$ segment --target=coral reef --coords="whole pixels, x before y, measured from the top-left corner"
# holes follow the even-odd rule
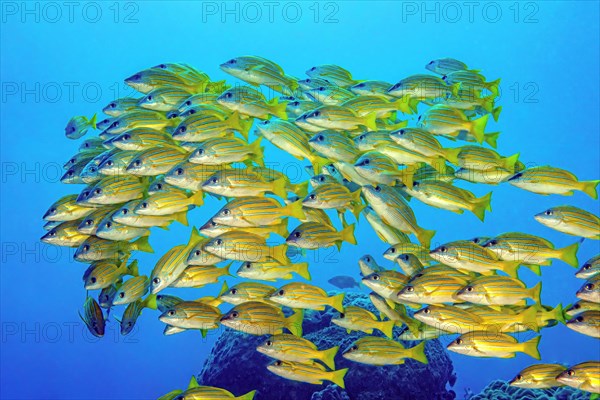
[[[568,387],[561,387],[546,389],[528,389],[513,387],[508,384],[508,382],[500,380],[494,380],[480,393],[473,396],[466,396],[465,400],[556,400],[589,400],[590,394],[579,390]]]
[[[352,400],[356,399],[365,400],[387,399],[402,400],[447,400],[454,399],[456,395],[453,391],[446,388],[448,383],[455,380],[452,363],[441,344],[436,340],[429,340],[426,345],[426,353],[429,361],[427,365],[411,360],[406,360],[406,364],[381,367],[371,366],[357,363],[344,359],[340,354],[353,342],[366,334],[358,332],[347,334],[345,330],[329,322],[338,313],[330,308],[322,312],[306,311],[304,322],[304,337],[312,341],[321,349],[339,345],[341,350],[335,360],[337,369],[350,368],[345,378],[346,390],[328,382],[321,386],[287,380],[271,373],[265,367],[272,360],[254,350],[266,337],[258,337],[230,330],[225,331],[218,340],[199,375],[199,382],[204,385],[224,387],[238,395],[253,390],[257,390],[256,400]],[[376,312],[367,295],[359,293],[347,293],[344,305],[357,305]],[[407,347],[415,346],[415,342],[402,342]]]

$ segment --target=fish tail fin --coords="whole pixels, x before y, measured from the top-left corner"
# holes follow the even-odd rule
[[[351,224],[342,229],[341,234],[341,240],[356,245],[357,243],[355,236],[354,237],[355,224]]]
[[[218,297],[222,295],[229,290],[229,287],[226,281],[224,280],[220,290],[217,296]],[[227,266],[223,267],[224,269],[228,270],[232,263],[229,263]]]
[[[204,197],[204,193],[203,191],[199,191],[190,196],[189,201],[190,199],[190,204],[197,206],[202,206],[204,203],[203,199]]]
[[[530,329],[539,333],[540,327],[537,323],[538,306],[536,305],[527,308],[522,312],[520,314],[523,325]]]
[[[302,201],[301,199],[298,200],[289,204],[285,206],[285,215],[301,220],[305,220],[306,216],[303,210]]]
[[[385,336],[391,339],[393,338],[393,329],[395,326],[395,321],[391,320],[386,320],[388,321],[381,321],[380,324],[380,328],[381,332],[383,332]]]
[[[519,159],[520,153],[517,153],[513,155],[503,159],[503,165],[506,170],[511,171],[511,172],[515,170],[515,165]]]
[[[461,150],[460,148],[445,148],[444,151],[444,158],[449,162],[455,165],[458,165],[458,157]],[[444,173],[445,173],[445,169],[444,171],[440,171]]]
[[[473,206],[472,212],[482,221],[484,221],[485,213],[486,210],[491,211],[491,202],[492,192],[490,192],[484,196],[475,199],[472,204]]]
[[[305,181],[300,183],[291,185],[291,191],[300,197],[305,197],[308,193],[308,186],[309,182]]]
[[[499,116],[502,110],[502,106],[498,106],[500,107],[493,108],[491,111],[492,116],[494,120],[495,121],[497,122],[499,118]]]
[[[403,128],[407,126],[408,126],[408,120],[404,120],[396,123],[390,124],[392,125],[387,125],[385,129],[391,131]]]
[[[309,263],[305,262],[301,262],[293,265],[297,274],[307,280],[311,280],[312,279],[309,271]]]
[[[419,242],[423,247],[429,248],[430,246],[431,241],[436,232],[435,230],[428,230],[420,228],[418,232],[416,232],[416,235]]]
[[[330,371],[331,377],[329,380],[343,389],[345,389],[345,385],[344,378],[347,372],[348,372],[348,368],[338,370],[334,371]]]
[[[415,171],[414,168],[408,167],[401,170],[400,171],[400,179],[404,185],[406,185],[409,189],[413,189],[414,179],[414,175]]]
[[[174,220],[180,223],[184,226],[189,226],[188,220],[187,217],[187,212],[185,211],[175,214]]]
[[[337,310],[338,312],[342,312],[344,311],[343,302],[345,294],[346,293],[340,293],[331,297],[330,298],[330,306]]]
[[[600,180],[594,180],[592,181],[585,181],[581,182],[582,186],[582,190],[583,192],[591,197],[597,201],[598,197],[597,187],[600,182]]]
[[[359,189],[354,192],[351,193],[353,200],[353,205],[352,212],[355,217],[358,221],[360,214],[366,207],[366,205],[362,203],[361,198],[361,190]]]
[[[287,103],[286,101],[280,103],[277,98],[276,97],[275,101],[271,104],[270,110],[270,113],[279,118],[283,120],[287,120],[288,118],[286,110],[288,101]]]
[[[576,268],[578,265],[577,253],[579,248],[580,242],[576,242],[559,250],[560,254],[559,258],[566,263]]]
[[[495,100],[493,97],[494,96],[489,96],[482,98],[480,106],[486,111],[486,112],[491,113],[493,112]]]
[[[339,349],[339,346],[334,346],[332,348],[320,351],[319,359],[327,365],[330,369],[335,370],[335,363],[334,359]]]
[[[486,133],[484,136],[484,141],[488,144],[493,148],[497,148],[497,140],[500,134],[500,132],[495,132],[491,133]]]
[[[90,120],[89,122],[91,126],[93,129],[97,129],[97,114],[94,114]]]
[[[418,105],[420,102],[420,100],[418,98],[414,97],[410,97],[410,95],[406,95],[409,96],[408,104],[409,108],[412,112],[412,114],[417,114],[418,110]]]
[[[188,243],[188,247],[189,246],[195,243],[201,239],[201,236],[197,228],[193,226]]]
[[[530,340],[525,342],[522,344],[523,350],[524,353],[536,359],[536,360],[540,360],[541,358],[538,347],[540,340],[541,336],[536,336]]]
[[[272,258],[276,261],[280,263],[280,265],[289,265],[290,261],[286,254],[288,248],[288,244],[283,244],[272,247],[273,255],[272,253]]]
[[[362,120],[363,125],[366,126],[369,131],[375,131],[377,130],[376,119],[376,112],[372,112],[364,116]]]
[[[499,87],[501,80],[500,78],[488,83],[487,88],[494,96],[495,97],[497,97],[499,94]]]
[[[150,253],[154,253],[154,249],[151,246],[148,239],[150,237],[146,236],[143,236],[133,242],[132,243],[134,249],[145,252]]]
[[[530,291],[530,296],[536,303],[541,304],[541,297],[542,283],[541,280],[538,284],[533,287]]]
[[[272,186],[272,192],[276,195],[283,198],[286,198],[287,194],[285,177],[283,176],[273,181]]]
[[[157,303],[157,295],[155,294],[150,294],[143,302],[143,307],[155,310],[158,308]]]
[[[228,125],[233,129],[239,132],[247,141],[248,139],[248,134],[253,122],[252,119],[245,121],[240,118],[240,114],[235,110],[227,120]]]
[[[554,317],[554,319],[564,324],[566,321],[564,309],[561,303],[559,303],[556,307],[551,310],[551,312]]]
[[[132,276],[138,276],[139,274],[138,264],[139,264],[137,259],[136,259],[129,265],[128,270],[128,274]]]
[[[312,166],[314,174],[316,175],[320,174],[321,171],[320,171],[323,166],[328,164],[331,162],[327,159],[319,156],[313,153],[311,153],[308,158]]]
[[[443,175],[446,171],[446,160],[444,157],[440,156],[441,157],[434,157],[430,159],[429,164],[432,167],[438,172]]]
[[[302,337],[303,330],[302,325],[304,314],[303,310],[301,309],[295,311],[293,314],[286,318],[286,327],[294,336]]]
[[[288,223],[288,218],[283,218],[280,223],[276,224],[270,228],[273,228],[272,232],[282,237],[286,238],[289,234],[287,227]]]
[[[259,136],[254,142],[249,145],[249,149],[252,153],[250,159],[254,161],[259,165],[264,167],[264,160],[263,147],[261,147],[262,136]]]
[[[416,346],[415,346],[410,349],[410,358],[414,359],[424,364],[428,364],[428,360],[425,353],[425,345],[426,343],[427,342],[423,341]]]
[[[243,395],[236,398],[236,399],[241,400],[253,400],[256,393],[256,390],[253,390]]]
[[[489,114],[485,115],[472,121],[471,122],[471,132],[479,144],[483,143],[485,136],[484,132],[489,118]]]
[[[458,83],[452,84],[450,88],[452,96],[457,97],[459,96],[459,93],[461,86],[460,82],[456,82]]]
[[[409,317],[406,317],[408,318],[402,321],[406,325],[409,330],[413,335],[417,336],[419,332],[420,325],[419,321]]]

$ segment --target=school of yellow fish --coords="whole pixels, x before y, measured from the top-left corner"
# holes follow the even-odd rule
[[[482,221],[491,209],[491,192],[481,198],[458,186],[461,181],[490,185],[507,184],[542,195],[571,195],[578,190],[597,200],[597,181],[581,181],[570,172],[549,165],[526,168],[517,155],[504,156],[495,151],[500,132],[485,132],[489,119],[498,120],[502,108],[496,105],[500,80],[490,81],[458,60],[444,58],[426,64],[427,73],[409,76],[396,83],[354,79],[350,72],[334,64],[308,68],[306,80],[287,75],[278,64],[258,56],[242,56],[219,65],[222,71],[244,82],[231,86],[185,64],[161,64],[135,74],[124,81],[141,95],[114,100],[103,109],[107,119],[73,117],[64,131],[69,139],[78,139],[91,132],[65,166],[62,183],[86,186],[56,201],[45,214],[45,243],[76,248],[75,259],[89,265],[83,275],[85,290],[100,292],[86,298],[81,318],[95,336],[102,337],[111,307],[126,305],[120,320],[121,334],[130,334],[144,308],[160,310],[166,336],[193,329],[205,332],[223,326],[253,335],[269,335],[256,350],[275,359],[267,368],[283,378],[316,384],[329,381],[343,387],[347,369],[336,369],[334,360],[339,348],[320,349],[302,336],[303,311],[333,308],[340,313],[331,323],[347,330],[368,333],[342,352],[343,358],[371,365],[402,364],[408,358],[427,364],[424,341],[444,335],[460,335],[448,345],[448,350],[469,356],[510,358],[521,352],[539,360],[539,336],[520,343],[511,333],[540,330],[561,323],[582,334],[600,339],[600,255],[584,263],[575,276],[586,280],[577,294],[579,302],[564,310],[560,304],[549,306],[540,303],[541,283],[529,288],[517,277],[520,266],[539,274],[556,259],[577,268],[579,241],[560,249],[544,238],[519,232],[455,241],[429,249],[435,231],[420,226],[410,204],[411,199],[455,213],[469,211]],[[383,269],[370,254],[358,260],[363,282],[380,317],[363,308],[343,305],[344,294],[331,295],[310,281],[309,264],[290,260],[292,253],[356,243],[354,224],[346,222],[347,210],[357,222],[362,214],[380,239],[391,246],[382,256],[398,265],[396,269]],[[510,383],[518,387],[543,388],[565,385],[600,394],[600,362],[591,361],[572,366],[538,363],[520,372]],[[167,228],[173,221],[188,226],[188,211],[202,207],[208,194],[226,202],[203,226],[192,228],[188,242],[179,244],[160,257],[151,272],[141,273],[134,252],[154,252],[148,240],[152,227]],[[540,212],[535,219],[548,227],[581,238],[600,239],[600,218],[589,212],[566,204]],[[266,166],[262,147],[267,142],[309,166],[309,180],[294,182],[281,172]],[[229,398],[252,399],[254,392],[238,397],[223,389],[199,385],[193,379],[188,388],[168,393],[161,399]],[[221,288],[216,296],[187,301],[161,291],[173,288],[198,288],[213,284]],[[237,261],[235,276],[247,279],[230,288],[223,280]],[[420,342],[407,349],[397,339]],[[393,336],[393,327],[405,327],[400,335]],[[234,306],[225,312],[220,309],[225,303]],[[263,283],[290,280],[286,285]],[[257,139],[249,139],[252,127]]]

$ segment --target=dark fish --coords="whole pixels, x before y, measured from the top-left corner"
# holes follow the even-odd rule
[[[78,314],[82,320],[86,325],[92,334],[97,337],[103,337],[105,332],[105,323],[104,316],[102,310],[96,300],[89,296],[84,303],[84,315]]]
[[[347,288],[359,287],[359,285],[357,281],[352,277],[348,276],[336,276],[332,278],[327,281],[334,286],[335,286],[342,289]]]

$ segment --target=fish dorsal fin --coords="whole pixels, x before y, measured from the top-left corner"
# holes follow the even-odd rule
[[[199,387],[198,381],[197,380],[195,376],[192,376],[190,380],[187,388],[188,390],[190,389]]]

